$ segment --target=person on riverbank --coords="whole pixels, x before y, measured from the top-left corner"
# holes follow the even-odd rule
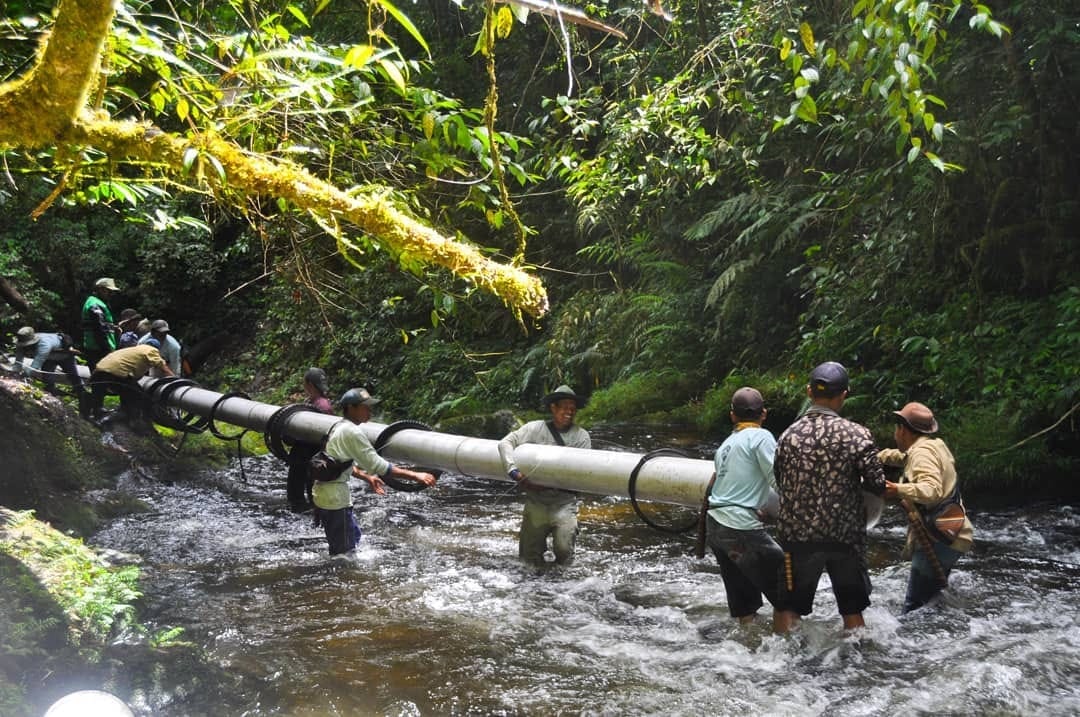
[[[80,415],[87,418],[90,406],[89,391],[78,372],[75,357],[78,353],[71,344],[71,338],[61,333],[38,333],[30,325],[19,329],[16,335],[16,367],[30,378],[41,378],[50,394],[58,395],[53,372],[58,367],[67,375],[73,390],[78,399]],[[25,357],[32,357],[31,363],[27,366],[22,362]]]
[[[90,414],[91,418],[101,418],[105,395],[111,391],[119,395],[122,412],[134,428],[143,429],[147,420],[147,404],[138,381],[153,368],[160,369],[165,376],[174,375],[160,354],[160,346],[154,339],[146,343],[114,351],[103,357],[91,375],[90,383],[92,392]]]
[[[709,494],[706,533],[708,543],[718,561],[731,616],[744,623],[752,622],[763,603],[762,595],[775,607],[777,600],[777,580],[783,560],[783,551],[764,528],[762,510],[776,486],[773,469],[776,441],[770,432],[761,426],[767,414],[761,392],[751,387],[742,387],[734,393],[731,402],[730,419],[735,424],[733,431],[717,450],[714,457],[716,476]]]
[[[955,521],[955,526],[947,535],[938,530],[932,517],[937,510],[947,504],[955,504],[963,508],[954,458],[944,441],[934,437],[939,427],[932,411],[922,403],[910,402],[894,413],[895,421],[894,439],[898,448],[881,450],[878,455],[884,465],[903,468],[900,482],[886,481],[885,497],[892,500],[905,501],[918,512],[911,519],[921,520],[930,543],[930,552],[919,537],[920,530],[913,524],[908,529],[903,558],[911,560],[911,569],[903,609],[906,613],[923,606],[947,586],[948,576],[956,563],[973,545],[974,529],[965,509]]]
[[[93,291],[84,302],[81,313],[83,332],[83,355],[90,371],[94,371],[99,360],[107,354],[117,348],[117,328],[113,321],[113,316],[107,302],[112,295],[120,291],[113,278],[103,277],[96,280]]]
[[[182,345],[172,334],[169,324],[163,319],[157,319],[150,323],[149,332],[137,339],[139,344],[145,344],[152,339],[157,341],[161,348],[161,354],[174,376],[182,376]]]
[[[363,388],[351,388],[342,395],[338,402],[345,420],[338,423],[331,430],[324,449],[329,456],[342,463],[350,461],[335,479],[330,481],[314,481],[312,496],[316,511],[316,523],[323,526],[331,556],[353,551],[362,535],[353,513],[349,478],[354,477],[366,481],[375,493],[382,495],[386,492],[382,477],[389,474],[429,486],[435,485],[436,478],[430,473],[413,471],[390,463],[378,454],[360,425],[371,419],[373,407],[380,401]]]
[[[320,449],[320,444],[301,441],[295,441],[289,453],[286,494],[290,509],[297,514],[312,509],[312,483],[308,477],[308,462]],[[305,373],[303,379],[303,389],[306,396],[305,403],[323,414],[333,414],[334,410],[329,397],[329,388],[326,374],[321,368],[311,367]]]
[[[138,344],[140,335],[136,330],[143,318],[135,309],[127,308],[121,312],[118,327],[120,331],[120,335],[117,341],[117,348],[127,348]]]
[[[516,464],[514,454],[517,447],[524,444],[537,444],[591,449],[591,440],[588,432],[573,423],[577,410],[583,406],[585,400],[566,385],[562,385],[543,398],[543,404],[551,415],[551,419],[531,421],[506,435],[497,446],[503,466],[508,476],[525,490],[525,502],[519,536],[519,557],[524,561],[536,564],[544,564],[548,535],[552,538],[552,547],[557,565],[572,562],[578,529],[577,512],[577,493],[570,491],[533,485]]]
[[[821,573],[827,569],[845,630],[865,625],[861,612],[869,605],[871,588],[866,561],[866,527],[862,491],[880,495],[885,491],[885,475],[870,430],[838,415],[848,395],[849,380],[846,369],[838,362],[826,362],[812,369],[806,391],[811,403],[810,408],[781,435],[777,445],[774,468],[780,496],[778,539],[785,552],[783,571],[774,618],[774,631],[786,634],[801,617],[811,613]]]

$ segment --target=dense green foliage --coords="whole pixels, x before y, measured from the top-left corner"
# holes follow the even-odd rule
[[[313,220],[269,202],[251,204],[246,216],[228,216],[128,176],[111,176],[104,157],[86,157],[66,193],[35,223],[26,218],[69,164],[67,158],[5,152],[11,179],[1,190],[0,274],[15,282],[35,307],[28,318],[4,308],[0,325],[8,333],[25,321],[75,328],[77,305],[95,275],[115,275],[126,288],[121,302],[169,319],[189,345],[227,331],[233,343],[203,370],[204,380],[281,399],[296,398],[305,366],[324,365],[336,389],[367,382],[385,396],[390,414],[430,420],[513,405],[530,408],[552,386],[568,381],[594,398],[583,420],[627,420],[658,413],[723,431],[727,396],[741,382],[763,385],[779,427],[798,410],[805,373],[819,360],[836,359],[853,369],[852,415],[885,431],[887,411],[909,400],[924,400],[939,413],[969,472],[980,479],[1030,476],[1030,464],[1064,475],[1077,461],[1075,422],[1061,421],[1080,401],[1080,301],[1076,227],[1080,225],[1079,138],[1073,110],[1080,92],[1080,12],[1072,3],[1017,0],[993,7],[951,0],[853,3],[703,2],[673,5],[670,25],[635,5],[589,4],[587,12],[627,32],[628,41],[537,17],[512,26],[483,4],[408,6],[373,1],[366,12],[342,3],[286,3],[273,15],[227,1],[173,7],[135,2],[119,24],[104,101],[114,113],[146,117],[162,128],[182,131],[194,113],[255,151],[292,156],[342,187],[384,183],[404,205],[509,257],[520,247],[514,211],[530,232],[524,258],[548,283],[553,314],[523,331],[497,302],[360,237],[333,253],[313,241]],[[30,50],[11,24],[0,46],[5,75],[18,74]],[[491,58],[494,62],[499,104],[486,107]]]

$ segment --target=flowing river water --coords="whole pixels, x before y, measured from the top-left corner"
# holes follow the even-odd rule
[[[874,591],[864,630],[845,635],[825,578],[812,614],[791,637],[773,636],[765,623],[742,627],[730,619],[716,561],[694,559],[692,537],[663,534],[640,522],[626,499],[584,496],[576,562],[567,568],[524,567],[515,556],[521,501],[506,483],[446,474],[432,491],[380,495],[354,490],[363,536],[356,555],[330,559],[321,530],[284,507],[284,466],[270,456],[244,459],[244,476],[236,468],[164,483],[132,471],[119,486],[151,506],[150,512],[117,519],[91,540],[97,546],[142,556],[144,620],[154,629],[183,627],[182,638],[201,649],[216,678],[198,681],[199,689],[136,695],[130,705],[140,715],[878,715],[891,714],[1080,715],[1080,510],[1053,504],[973,513],[979,544],[954,570],[950,589],[939,604],[900,618],[908,567],[899,558],[906,524],[895,506],[871,533],[870,562]],[[639,451],[660,447],[667,438],[612,436]],[[691,454],[709,458],[714,445],[691,449]]]

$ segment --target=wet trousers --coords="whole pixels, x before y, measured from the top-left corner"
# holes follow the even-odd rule
[[[904,604],[903,612],[909,612],[923,606],[944,589],[943,585],[925,551],[921,547],[915,549],[912,555],[911,568]],[[963,553],[955,550],[942,542],[934,541],[934,552],[943,570],[946,581],[953,567]]]
[[[555,563],[566,564],[572,561],[578,529],[576,501],[557,505],[549,505],[530,499],[527,494],[519,536],[519,558],[530,563],[544,564],[548,536],[552,536],[552,549],[555,555]]]

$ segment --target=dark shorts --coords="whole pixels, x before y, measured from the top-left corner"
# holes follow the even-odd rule
[[[707,535],[708,543],[717,559],[724,584],[731,616],[737,618],[755,614],[763,604],[762,595],[775,606],[778,599],[778,575],[783,562],[783,551],[765,530],[736,530],[720,524],[709,516],[707,524]]]
[[[849,546],[835,545],[818,548],[796,547],[786,553],[784,557],[790,556],[790,582],[786,563],[782,568],[777,608],[805,615],[812,613],[814,600],[821,574],[827,570],[837,602],[838,612],[842,615],[860,614],[870,603],[871,584],[865,562],[857,550]]]

